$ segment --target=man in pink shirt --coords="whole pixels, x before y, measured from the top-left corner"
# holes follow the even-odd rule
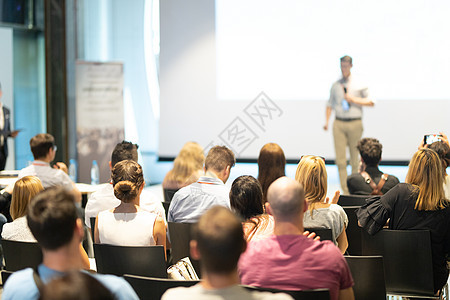
[[[240,258],[239,267],[241,284],[286,290],[301,290],[323,288],[329,289],[332,300],[354,300],[353,288],[353,280],[348,265],[337,247],[329,241],[315,241],[304,236],[303,217],[307,207],[303,189],[299,183],[286,177],[281,177],[270,185],[267,195],[266,211],[273,216],[275,221],[274,234],[266,239],[250,242],[246,251]]]

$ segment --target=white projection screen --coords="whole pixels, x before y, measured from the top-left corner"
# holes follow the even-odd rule
[[[368,85],[371,97],[376,101],[376,106],[363,108],[364,137],[377,137],[383,145],[383,161],[408,162],[424,134],[443,132],[450,134],[450,20],[450,1],[401,0],[395,1],[343,0],[339,1],[261,0],[163,0],[161,4],[160,98],[161,104],[159,146],[159,157],[174,157],[186,141],[196,141],[205,147],[215,144],[223,144],[232,148],[240,159],[255,159],[264,143],[275,142],[283,148],[288,159],[297,160],[304,154],[317,154],[333,161],[335,156],[331,131],[324,131],[325,109],[332,83],[340,77],[339,58],[345,54],[353,57],[353,75]]]

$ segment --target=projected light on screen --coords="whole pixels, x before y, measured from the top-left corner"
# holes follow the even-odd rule
[[[278,100],[327,100],[332,82],[340,78],[339,57],[346,54],[351,55],[354,60],[353,74],[363,80],[370,88],[372,97],[378,100],[438,100],[449,99],[448,82],[450,75],[450,18],[450,1],[438,1],[384,0],[380,1],[358,0],[325,1],[273,0],[216,0],[216,35],[217,97],[221,100],[237,100],[250,99],[262,90]]]

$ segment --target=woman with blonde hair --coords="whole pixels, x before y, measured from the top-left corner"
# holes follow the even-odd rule
[[[180,151],[177,157],[175,158],[172,170],[167,173],[163,181],[162,185],[164,189],[177,190],[194,182],[202,175],[205,158],[204,152],[202,147],[198,143],[194,142],[187,142]]]
[[[2,238],[10,240],[29,242],[36,242],[36,240],[29,229],[26,217],[28,206],[33,197],[44,189],[41,182],[37,176],[26,176],[16,181],[12,193],[12,197],[10,209],[10,212],[13,222],[4,224],[2,234]]]
[[[97,215],[94,234],[95,242],[115,245],[130,246],[140,246],[163,245],[166,249],[166,232],[164,220],[156,214],[143,210],[139,205],[140,196],[145,185],[142,168],[139,164],[131,160],[125,160],[117,163],[113,168],[111,177],[114,190],[114,195],[121,201],[120,205],[110,210],[102,211]]]
[[[324,159],[318,156],[306,155],[301,158],[296,170],[295,179],[303,186],[305,193],[305,198],[308,204],[308,209],[304,215],[304,227],[309,228],[327,228],[332,230],[332,237],[333,241],[339,248],[341,253],[345,253],[348,246],[347,236],[345,231],[348,224],[348,218],[342,207],[334,203],[338,201],[334,199],[333,203],[328,203],[326,196],[327,194],[327,174]],[[337,191],[334,198],[340,196]]]
[[[285,176],[285,169],[286,161],[284,153],[282,149],[278,144],[274,143],[267,143],[261,148],[259,156],[257,161],[258,163],[258,180],[261,184],[263,195],[263,203],[267,202],[266,194],[270,184],[280,177]]]
[[[447,281],[449,272],[447,266],[445,256],[450,254],[450,206],[444,195],[442,163],[437,153],[433,150],[424,148],[416,152],[410,162],[405,183],[400,183],[384,195],[371,198],[357,212],[359,224],[370,234],[374,234],[381,230],[389,220],[388,225],[389,229],[400,230],[416,229],[429,230],[431,235],[431,247],[432,251],[434,287],[436,293],[441,290]]]

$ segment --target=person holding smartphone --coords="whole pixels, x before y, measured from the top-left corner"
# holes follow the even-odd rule
[[[348,195],[347,180],[347,164],[346,149],[349,148],[350,156],[350,163],[352,167],[352,173],[358,173],[359,162],[357,146],[358,141],[361,139],[363,131],[362,120],[362,106],[374,106],[374,102],[370,99],[367,86],[359,84],[354,79],[351,74],[352,60],[351,56],[344,56],[340,58],[340,66],[342,74],[342,78],[335,82],[331,88],[329,101],[327,102],[326,113],[326,121],[324,126],[324,130],[328,130],[329,124],[329,120],[333,110],[335,113],[335,120],[333,124],[333,132],[336,157],[336,164],[338,168],[342,192]]]

